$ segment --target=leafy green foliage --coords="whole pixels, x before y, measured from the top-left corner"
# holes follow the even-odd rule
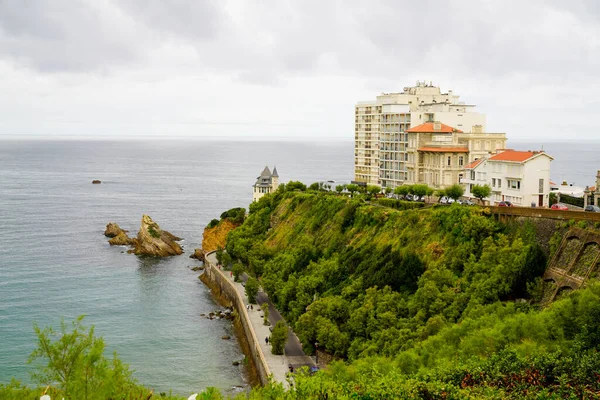
[[[491,189],[489,185],[485,184],[486,185],[477,185],[477,184],[472,187],[471,191],[474,197],[476,197],[482,204],[484,198],[489,197],[491,193]]]
[[[215,227],[219,224],[219,220],[217,219],[212,219],[206,227],[210,229]]]
[[[261,306],[261,310],[263,313],[263,325],[269,325],[269,304],[265,302]]]
[[[464,188],[461,186],[457,184],[446,187],[444,191],[446,196],[447,196],[455,200],[456,200],[461,197],[464,193]]]
[[[271,350],[273,354],[278,355],[282,355],[284,352],[285,345],[287,341],[288,333],[288,328],[283,320],[279,320],[275,325],[271,334],[270,343],[273,345]]]
[[[249,302],[253,304],[256,304],[256,297],[258,293],[260,287],[260,283],[257,279],[253,277],[249,277],[245,284],[245,293]]]
[[[415,202],[400,200],[384,198],[379,198],[381,199],[377,199],[377,204],[387,207],[389,207],[400,210],[404,210],[420,208],[424,207],[424,204],[420,202]]]
[[[357,192],[359,191],[359,185],[355,184],[348,184],[346,187],[346,188],[351,194],[352,195]]]
[[[244,208],[239,207],[237,208],[233,208],[227,211],[223,212],[220,216],[221,219],[227,219],[231,221],[232,223],[236,224],[240,224],[244,222],[246,211]],[[212,223],[214,220],[210,222]]]

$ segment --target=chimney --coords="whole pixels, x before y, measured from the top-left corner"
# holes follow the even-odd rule
[[[433,125],[433,127],[434,131],[438,131],[442,129],[441,123],[439,121],[435,121]]]
[[[472,133],[483,133],[483,129],[482,125],[476,125],[472,126]]]

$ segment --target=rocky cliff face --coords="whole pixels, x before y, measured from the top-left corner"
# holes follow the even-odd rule
[[[133,246],[133,249],[128,251],[137,255],[146,255],[163,257],[183,254],[181,246],[176,242],[182,239],[166,231],[162,230],[157,223],[152,220],[148,215],[143,215],[140,228],[136,238],[130,238],[124,230],[119,227],[117,223],[108,223],[104,236],[111,237],[109,243],[112,245],[128,245]]]
[[[211,228],[207,227],[203,231],[202,249],[195,249],[195,253],[189,257],[192,258],[196,258],[203,261],[206,253],[216,250],[219,248],[224,248],[226,243],[226,237],[228,233],[239,226],[239,224],[234,223],[227,219],[222,219],[217,225]]]

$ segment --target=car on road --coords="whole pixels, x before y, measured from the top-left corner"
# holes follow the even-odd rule
[[[475,205],[475,203],[469,199],[462,199],[457,201],[459,203],[457,204],[466,205]]]
[[[550,208],[554,210],[569,210],[569,209],[565,204],[561,203],[554,203]]]
[[[442,196],[439,201],[442,204],[451,204],[455,202],[455,200],[451,198],[446,196]]]
[[[501,207],[513,207],[513,204],[509,201],[502,201],[498,203],[498,206]]]
[[[589,212],[600,212],[600,207],[595,205],[589,205],[587,206],[586,206],[584,211]]]

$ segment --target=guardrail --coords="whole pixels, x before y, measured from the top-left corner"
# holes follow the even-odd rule
[[[493,214],[501,216],[516,216],[536,218],[545,218],[563,220],[570,220],[585,221],[600,222],[600,213],[580,211],[553,210],[553,209],[533,207],[509,207],[487,206]]]

